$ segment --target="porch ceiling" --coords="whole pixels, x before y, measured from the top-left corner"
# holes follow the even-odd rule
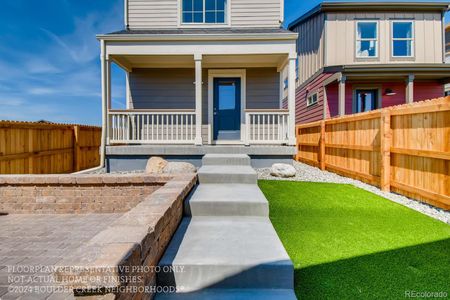
[[[260,55],[204,55],[202,61],[202,68],[236,68],[259,67],[278,67],[284,63],[289,55],[286,54],[264,54]],[[193,55],[111,55],[112,60],[125,69],[130,70],[134,68],[195,68]]]

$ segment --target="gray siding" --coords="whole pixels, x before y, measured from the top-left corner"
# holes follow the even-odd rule
[[[174,28],[179,27],[179,0],[128,0],[128,24],[130,29]],[[262,0],[258,1],[252,0],[229,0],[230,4],[230,19],[232,27],[280,27],[280,22],[282,18],[282,7],[281,0]]]
[[[134,69],[130,74],[130,95],[133,109],[195,109],[195,88],[194,84],[195,78],[195,74],[194,69]]]
[[[253,0],[229,0],[231,3],[231,25],[234,27],[280,27],[281,15],[281,0],[261,0],[257,1]]]
[[[324,66],[324,37],[325,15],[322,13],[297,26],[292,31],[299,33],[299,38],[297,43],[297,47],[299,56],[299,84],[303,83]]]
[[[159,28],[176,28],[178,24],[178,0],[128,0],[128,22],[130,29]]]
[[[247,109],[275,109],[279,108],[280,98],[279,94],[280,90],[279,85],[279,74],[275,68],[252,68],[247,70]]]

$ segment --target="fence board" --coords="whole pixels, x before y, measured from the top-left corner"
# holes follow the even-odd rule
[[[101,128],[95,127],[78,125],[56,124],[24,122],[0,121],[0,174],[46,174],[69,173],[98,166],[100,161],[99,150],[101,139]]]
[[[378,186],[384,190],[388,190],[420,200],[445,209],[450,209],[450,96],[416,103],[386,108],[375,111],[325,120],[321,134],[320,123],[316,122],[297,126],[297,145],[298,149],[297,160],[313,165]],[[324,159],[320,159],[320,143],[324,143],[325,149]]]

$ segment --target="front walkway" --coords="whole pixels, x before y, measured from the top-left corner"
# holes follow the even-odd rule
[[[57,285],[49,281],[53,279],[51,268],[60,261],[107,227],[115,220],[119,218],[121,214],[57,215],[16,215],[0,216],[0,239],[1,243],[0,252],[0,299],[46,299],[73,299],[73,293],[67,294],[53,292]]]
[[[171,271],[158,274],[158,286],[163,287],[176,287],[177,293],[158,294],[157,299],[284,299],[296,299],[293,290],[293,266],[269,219],[268,202],[257,186],[257,174],[250,166],[250,158],[246,155],[217,155],[209,154],[203,157],[203,166],[198,173],[200,184],[192,196],[185,204],[186,215],[160,262],[160,266]]]

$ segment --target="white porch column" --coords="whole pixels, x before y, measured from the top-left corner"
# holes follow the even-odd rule
[[[194,54],[195,66],[195,99],[196,107],[195,105],[196,115],[196,128],[195,145],[203,145],[202,138],[202,54]]]
[[[342,75],[339,81],[339,91],[338,104],[338,108],[339,116],[343,116],[347,113],[345,112],[346,100],[346,76],[344,75]]]
[[[110,107],[109,103],[110,103],[110,80],[110,65],[109,60],[106,54],[106,44],[103,39],[101,42],[101,53],[100,57],[101,63],[101,84],[102,106],[102,146],[100,150],[101,152],[101,157],[104,158],[105,152],[105,148],[104,146],[109,144],[109,128],[108,111]]]
[[[406,81],[406,103],[413,103],[414,101],[414,82],[415,76],[413,75],[409,75]]]
[[[296,64],[297,54],[292,52],[289,56],[288,79],[288,100],[289,118],[288,145],[296,145],[295,127],[296,111],[295,105],[296,83]]]

